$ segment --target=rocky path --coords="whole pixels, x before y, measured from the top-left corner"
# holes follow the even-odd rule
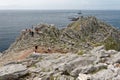
[[[18,52],[14,52],[13,54],[13,52],[5,55],[4,57],[0,58],[0,65],[2,65],[10,62],[15,61],[23,60],[30,56],[30,55],[34,53],[34,48],[32,47],[30,48],[29,48],[25,50]],[[66,52],[68,51],[57,48],[51,48],[47,47],[39,46],[37,50],[37,53],[42,54],[46,53],[49,54],[55,53],[54,54],[58,53],[63,54],[68,53]]]
[[[35,51],[32,49],[28,49],[30,50],[25,50],[21,52],[20,51],[21,55],[18,56],[17,60],[23,60],[24,59],[33,53]]]
[[[67,50],[63,50],[58,48],[57,50],[57,48],[53,48],[47,47],[39,46],[36,52],[36,53],[41,54],[48,53],[46,54],[51,54],[55,53],[53,54],[57,53],[64,54],[68,52]],[[34,48],[30,48],[28,49],[20,52],[17,54],[21,54],[18,56],[19,57],[15,59],[17,60],[22,60],[34,53],[35,53],[34,50]]]

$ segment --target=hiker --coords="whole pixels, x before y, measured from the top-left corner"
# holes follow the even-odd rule
[[[34,37],[34,33],[33,30],[29,29],[29,34],[30,32],[31,37]]]
[[[49,52],[51,52],[51,48],[49,46],[48,51]]]
[[[34,33],[35,32],[31,31],[31,36],[34,37]]]
[[[35,54],[37,52],[38,46],[35,46]]]
[[[24,29],[26,30],[27,33],[28,31],[28,29]]]

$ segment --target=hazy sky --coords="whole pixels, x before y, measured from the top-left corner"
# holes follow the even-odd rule
[[[98,9],[96,10],[103,9],[120,9],[120,0],[0,0],[0,9]]]

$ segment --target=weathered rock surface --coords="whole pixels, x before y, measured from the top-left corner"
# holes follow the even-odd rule
[[[10,80],[19,79],[19,77],[21,77],[27,74],[28,72],[26,67],[20,64],[10,64],[12,65],[8,65],[0,68],[0,80]]]
[[[104,46],[100,46],[98,47],[97,47],[87,53],[85,53],[82,55],[75,54],[71,53],[63,54],[56,53],[50,54],[42,54],[38,53],[32,54],[24,60],[19,61],[15,62],[9,63],[0,69],[1,77],[3,80],[4,78],[7,79],[10,75],[10,78],[18,78],[24,80],[61,80],[79,80],[84,79],[82,80],[87,80],[88,77],[91,80],[101,80],[99,79],[106,80],[111,80],[109,79],[115,80],[119,80],[120,74],[120,65],[118,56],[119,58],[120,56],[120,52],[115,51],[111,50],[106,51],[104,48]],[[108,54],[111,56],[106,56]],[[95,61],[100,60],[97,62]],[[28,74],[25,76],[23,75]],[[26,72],[27,71],[29,72]]]
[[[119,78],[118,78],[120,74],[116,74],[118,73],[113,71],[109,69],[107,70],[102,70],[97,73],[93,75],[92,74],[93,80],[101,80],[99,79],[104,80],[111,80],[109,79],[115,80],[119,80]]]

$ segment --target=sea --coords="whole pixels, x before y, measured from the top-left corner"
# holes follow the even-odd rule
[[[9,48],[10,45],[15,41],[16,37],[18,37],[21,31],[22,30],[27,28],[31,28],[34,25],[41,23],[55,24],[58,28],[63,28],[67,26],[68,24],[72,22],[69,18],[81,16],[95,16],[99,19],[100,19],[117,28],[120,28],[120,11],[118,10],[0,10],[0,52],[1,52]],[[83,14],[78,14],[80,12]]]

